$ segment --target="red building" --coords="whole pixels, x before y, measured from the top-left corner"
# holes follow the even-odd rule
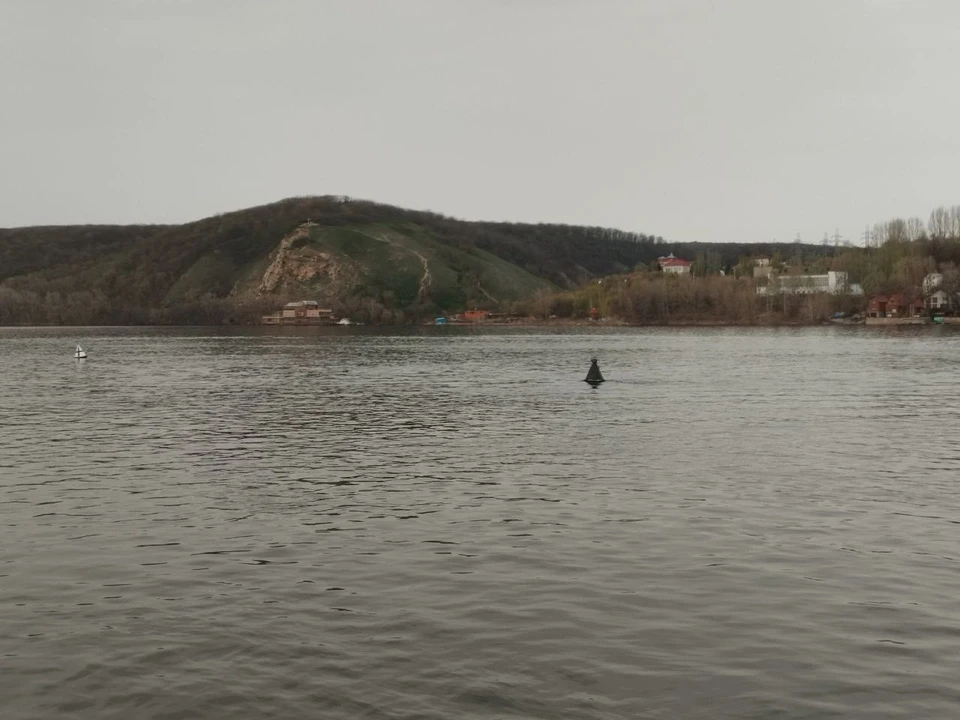
[[[868,302],[867,313],[868,317],[917,317],[922,315],[924,311],[924,301],[922,297],[915,297],[902,293],[894,293],[890,295],[873,295]]]
[[[875,295],[869,298],[867,308],[867,315],[870,317],[884,317],[886,316],[889,299],[887,295]]]

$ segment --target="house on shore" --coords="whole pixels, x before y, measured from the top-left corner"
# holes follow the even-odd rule
[[[943,287],[943,275],[939,273],[929,273],[924,278],[920,287],[888,295],[882,294],[871,296],[868,301],[867,310],[867,318],[919,318],[932,313],[947,313],[955,307],[954,298]]]
[[[936,312],[946,312],[953,309],[954,305],[952,296],[943,288],[944,277],[942,273],[937,272],[927,274],[922,281],[922,286],[925,297],[925,305],[928,310]]]
[[[481,322],[490,319],[491,314],[490,311],[473,309],[471,310],[466,310],[459,314],[458,320],[462,322]]]
[[[927,296],[925,302],[927,309],[934,311],[942,312],[952,309],[952,304],[951,299],[947,292],[941,289],[938,289]]]
[[[882,294],[872,295],[868,300],[867,309],[866,313],[867,317],[879,318],[886,317],[889,304],[889,296]]]
[[[331,309],[322,309],[316,301],[306,300],[287,303],[281,310],[269,315],[262,317],[262,324],[267,325],[330,325],[335,324],[335,318]]]
[[[921,317],[924,312],[924,298],[917,296],[912,296],[905,293],[894,293],[889,295],[883,294],[875,295],[869,298],[867,308],[867,317],[874,318],[912,318]]]

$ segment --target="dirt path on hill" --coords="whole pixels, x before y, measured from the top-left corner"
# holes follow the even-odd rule
[[[388,236],[384,235],[379,236],[360,231],[355,231],[360,234],[371,239],[388,243],[393,247],[400,250],[412,253],[421,261],[423,272],[420,280],[417,299],[421,301],[428,295],[432,286],[432,275],[427,257],[416,250],[404,246]]]

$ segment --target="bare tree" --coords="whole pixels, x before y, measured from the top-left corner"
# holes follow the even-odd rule
[[[945,262],[940,265],[940,272],[943,277],[940,287],[952,297],[960,290],[960,269],[952,262]]]
[[[553,294],[549,291],[543,288],[536,291],[531,301],[531,309],[536,316],[544,319],[548,317],[551,313]]]
[[[906,228],[908,239],[911,243],[917,241],[925,237],[926,233],[924,224],[921,218],[917,217],[911,217],[906,222]]]
[[[960,239],[960,205],[955,205],[948,211],[948,220],[947,224],[948,230],[948,237],[955,239]]]
[[[871,231],[872,244],[876,247],[879,247],[886,243],[888,238],[888,223],[875,223]]]
[[[886,242],[903,243],[910,241],[907,223],[904,219],[897,218],[886,223]]]
[[[898,260],[894,268],[893,278],[899,290],[904,291],[913,291],[919,288],[931,268],[930,258],[924,258],[917,256],[907,256]],[[936,268],[937,263],[933,262],[931,267]]]
[[[942,206],[932,211],[928,223],[928,231],[931,238],[937,240],[943,240],[948,236],[950,222],[949,219],[949,211]]]

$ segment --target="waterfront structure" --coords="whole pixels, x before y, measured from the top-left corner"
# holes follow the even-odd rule
[[[924,310],[924,298],[906,293],[894,293],[889,295],[883,294],[874,295],[869,298],[867,308],[867,317],[876,318],[897,318],[922,317]]]
[[[886,317],[887,310],[889,305],[889,296],[882,294],[872,295],[868,300],[867,309],[867,317]]]
[[[262,317],[262,324],[267,325],[320,325],[333,324],[335,320],[332,309],[322,309],[316,301],[306,300],[287,303],[281,310],[269,315]]]

